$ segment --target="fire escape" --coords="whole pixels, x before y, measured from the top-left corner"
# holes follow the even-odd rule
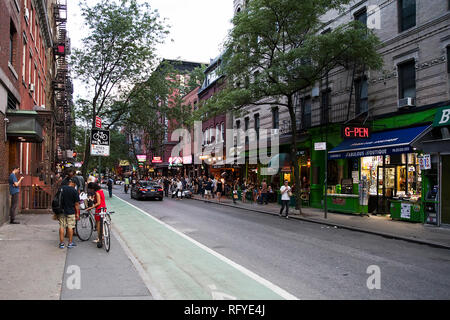
[[[70,40],[68,37],[66,25],[67,23],[67,0],[57,0],[53,5],[54,18],[56,25],[56,39],[54,47],[55,67],[55,76],[53,80],[53,88],[55,99],[56,134],[58,149],[58,159],[59,161],[68,159],[66,151],[72,149],[72,135],[71,131],[72,123],[72,102],[73,86],[70,74],[69,65],[67,61],[67,57],[70,53]]]

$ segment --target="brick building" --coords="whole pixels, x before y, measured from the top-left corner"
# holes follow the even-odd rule
[[[64,144],[69,138],[71,124],[70,113],[70,97],[72,89],[65,56],[70,53],[70,43],[65,32],[66,14],[66,0],[7,0],[0,3],[0,25],[2,29],[0,37],[0,151],[0,224],[7,220],[9,204],[7,178],[12,166],[19,166],[24,179],[21,186],[19,210],[23,212],[30,210],[35,212],[49,208],[53,192],[52,185],[57,163],[57,147],[67,150],[70,144]],[[62,130],[64,141],[59,134]]]

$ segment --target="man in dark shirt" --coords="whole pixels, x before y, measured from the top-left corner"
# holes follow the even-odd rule
[[[79,217],[80,213],[79,205],[80,199],[78,193],[75,188],[76,184],[76,179],[72,178],[69,182],[69,184],[61,187],[62,191],[62,202],[63,214],[58,215],[58,219],[60,226],[59,230],[60,244],[59,246],[62,250],[65,246],[64,239],[64,232],[67,227],[68,238],[69,238],[68,248],[72,248],[76,245],[73,242],[73,230],[75,227],[75,220]]]
[[[10,223],[13,224],[19,224],[19,222],[15,221],[15,218],[18,204],[19,200],[19,194],[20,190],[19,188],[21,183],[24,178],[23,176],[22,176],[19,181],[16,176],[17,175],[18,175],[20,171],[20,167],[14,167],[14,168],[9,178],[9,188],[11,197],[10,218]]]

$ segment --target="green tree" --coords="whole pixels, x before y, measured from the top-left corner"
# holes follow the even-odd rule
[[[107,129],[119,121],[128,113],[126,102],[136,93],[135,84],[144,81],[150,73],[155,60],[155,46],[163,41],[167,33],[165,22],[161,20],[157,11],[153,11],[147,3],[140,4],[135,0],[123,0],[117,1],[101,0],[90,7],[85,0],[81,4],[82,14],[90,33],[83,39],[84,46],[73,51],[71,62],[75,75],[86,84],[86,92],[83,98],[78,103],[83,118],[95,128],[95,116],[100,116],[105,122]],[[89,165],[90,155],[89,144],[86,144],[84,155],[83,174],[85,174]]]
[[[257,105],[265,106],[272,105],[285,107],[289,111],[292,133],[291,156],[296,185],[301,186],[297,152],[297,128],[293,97],[298,92],[309,88],[322,79],[326,78],[330,71],[339,67],[350,68],[356,65],[364,65],[371,70],[381,68],[382,60],[376,49],[380,42],[374,33],[358,22],[350,22],[326,33],[320,33],[326,27],[320,18],[326,13],[332,10],[342,10],[351,0],[249,0],[246,8],[236,15],[233,20],[234,26],[226,43],[226,51],[224,57],[224,72],[227,77],[227,87],[208,101],[201,111],[211,113],[222,113],[226,111],[241,112],[246,106]],[[300,188],[296,188],[296,198],[300,199]],[[299,201],[297,201],[297,209],[301,210]]]

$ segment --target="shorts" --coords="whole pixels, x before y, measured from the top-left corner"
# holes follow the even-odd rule
[[[60,214],[59,216],[58,214],[58,219],[60,226],[60,228],[75,228],[75,223],[76,219],[75,218],[75,214],[70,215]]]
[[[211,195],[211,190],[205,190],[205,195]]]

